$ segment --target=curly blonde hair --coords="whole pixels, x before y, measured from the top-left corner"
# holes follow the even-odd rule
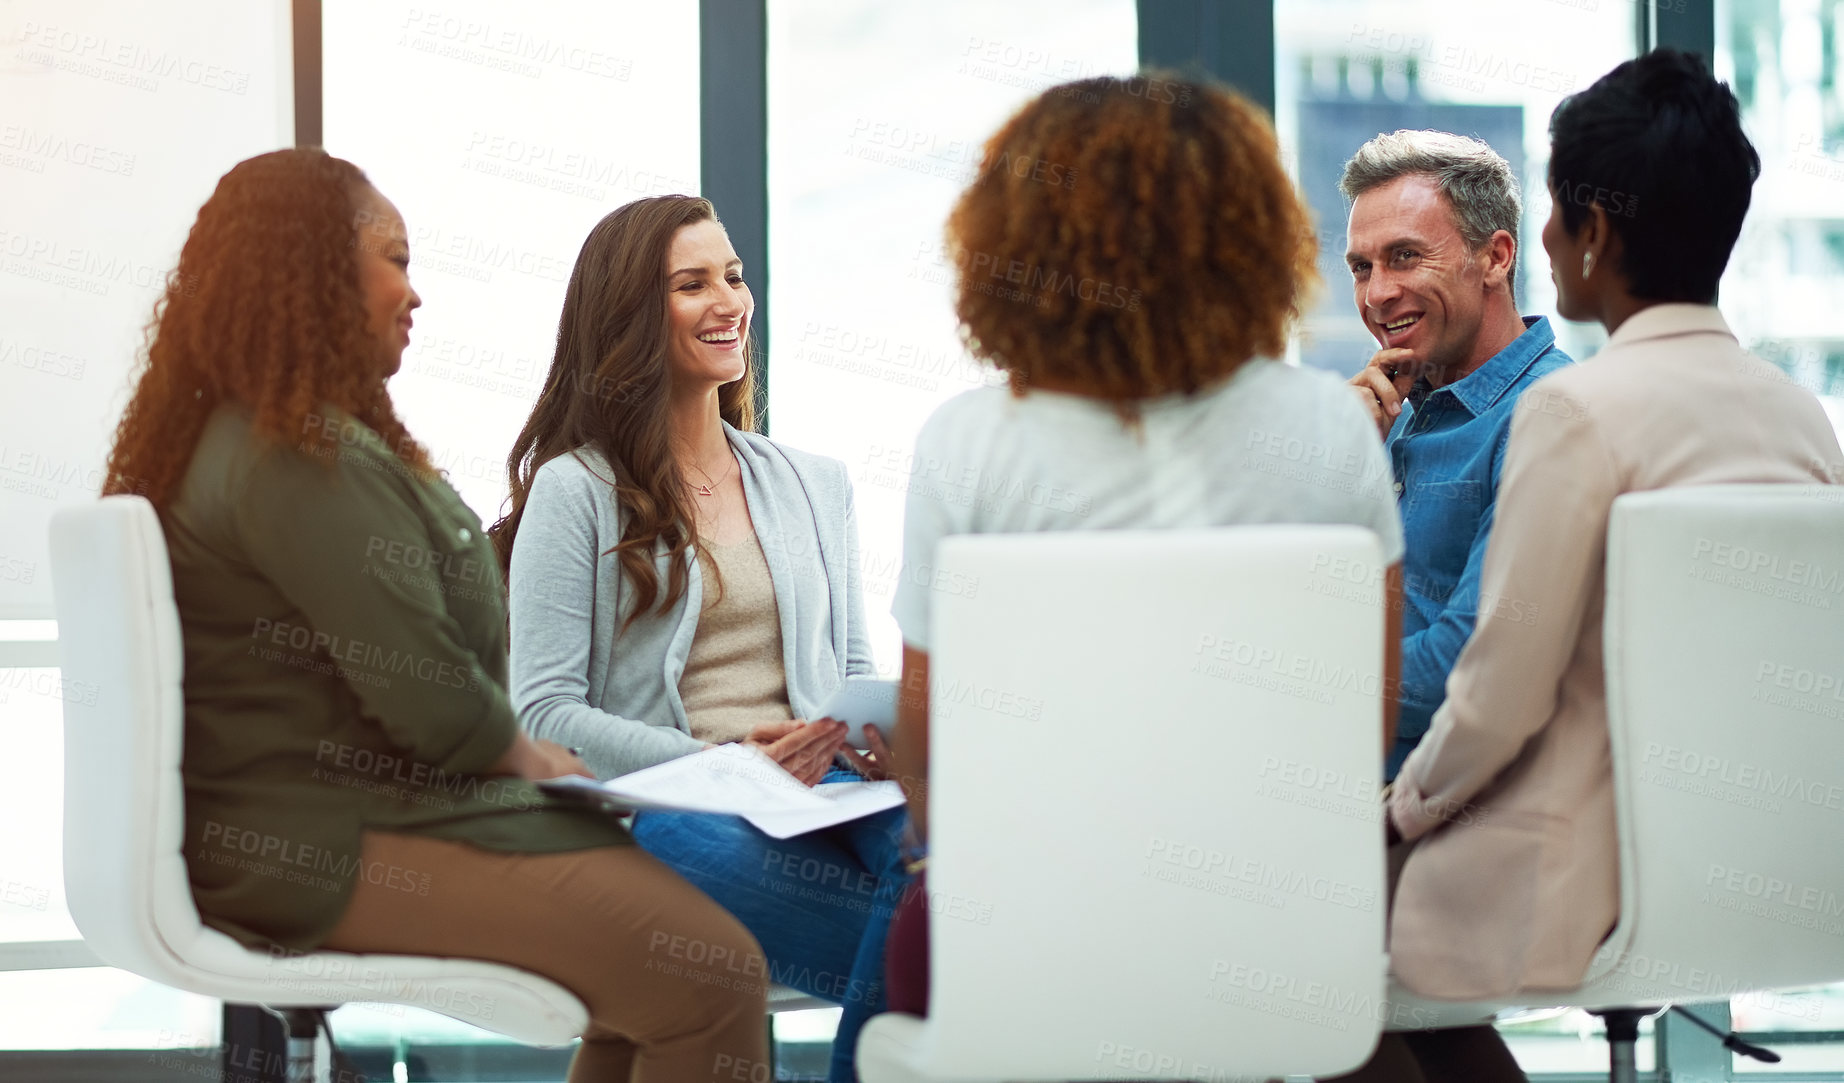
[[[947,223],[948,251],[958,270],[956,310],[970,351],[1006,372],[1014,393],[1042,384],[1124,404],[1164,394],[1195,392],[1223,379],[1251,357],[1279,355],[1315,276],[1316,241],[1310,217],[1280,162],[1273,128],[1260,109],[1223,87],[1150,71],[1130,78],[1091,78],[1051,88],[1019,110],[986,144],[979,174],[960,198]]]
[[[109,454],[104,494],[137,493],[164,507],[183,476],[208,418],[221,403],[237,403],[252,411],[254,433],[277,443],[316,450],[337,440],[312,420],[329,403],[376,431],[405,463],[419,472],[434,473],[426,452],[409,435],[394,411],[369,333],[358,273],[358,208],[369,181],[357,167],[314,147],[268,152],[241,162],[224,175],[198,215],[149,325],[145,358]]]

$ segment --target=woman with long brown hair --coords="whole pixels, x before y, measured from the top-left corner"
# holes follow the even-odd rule
[[[491,531],[509,575],[514,699],[532,732],[577,747],[599,776],[615,776],[734,740],[755,744],[809,785],[824,779],[846,733],[843,723],[812,719],[845,676],[872,672],[856,567],[857,545],[851,486],[844,464],[781,446],[755,432],[749,329],[754,304],[735,253],[708,200],[675,194],[635,201],[604,217],[585,241],[565,294],[554,360],[539,400],[509,459],[511,510]],[[845,1005],[833,1056],[832,1079],[853,1080],[851,1056],[858,1025],[882,1005],[882,948],[889,912],[905,881],[898,856],[903,813],[894,810],[823,831],[776,841],[740,818],[649,812],[636,818],[635,839],[734,913],[764,946],[773,979]]]
[[[553,978],[586,1002],[592,1020],[568,1076],[572,1082],[714,1079],[718,1063],[764,1063],[764,961],[745,929],[677,875],[634,846],[618,826],[591,812],[549,806],[531,782],[585,769],[567,750],[522,734],[506,691],[506,620],[497,563],[475,518],[396,416],[385,382],[398,369],[420,299],[408,281],[408,239],[400,215],[355,166],[313,148],[265,153],[233,167],[201,209],[151,327],[147,358],[110,454],[105,493],[141,493],[157,508],[169,551],[184,643],[186,861],[202,920],[254,948],[458,956],[503,963]],[[660,958],[659,945],[704,941],[706,966]]]

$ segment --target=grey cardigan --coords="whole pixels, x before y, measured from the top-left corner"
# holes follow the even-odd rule
[[[533,736],[584,749],[583,759],[600,778],[620,775],[697,751],[678,688],[703,605],[699,562],[690,559],[687,594],[668,611],[645,613],[623,632],[621,625],[634,606],[633,592],[610,551],[621,537],[621,519],[606,459],[586,446],[545,463],[536,473],[516,538],[509,571],[510,690],[519,718]],[[874,671],[862,604],[853,493],[844,463],[789,448],[724,425],[737,458],[746,501],[766,558],[779,611],[789,703],[796,717],[811,719],[845,677]],[[663,545],[655,560],[663,595],[669,568]]]

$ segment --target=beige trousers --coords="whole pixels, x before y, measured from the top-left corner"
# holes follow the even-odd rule
[[[685,1083],[770,1077],[765,1016],[767,965],[751,933],[707,896],[635,845],[550,854],[501,853],[441,839],[367,831],[361,847],[365,867],[395,868],[426,876],[357,883],[347,911],[323,945],[330,950],[471,958],[505,964],[555,980],[586,1003],[591,1022],[571,1066],[568,1083]],[[404,891],[405,882],[427,888]]]

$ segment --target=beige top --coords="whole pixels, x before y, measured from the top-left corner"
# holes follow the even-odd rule
[[[788,697],[778,610],[767,561],[755,533],[732,545],[705,543],[699,557],[706,563],[707,588],[679,688],[693,738],[712,743],[741,740],[756,724],[793,717]],[[713,565],[721,576],[721,591],[708,588],[714,584],[709,575]]]
[[[1522,600],[1540,617],[1531,623],[1494,619],[1487,605],[1448,680],[1445,702],[1397,778],[1390,811],[1406,839],[1418,840],[1403,866],[1392,909],[1389,953],[1396,976],[1414,993],[1465,1000],[1575,987],[1618,916],[1617,840],[1602,655],[1605,536],[1612,503],[1619,494],[1694,484],[1844,482],[1844,454],[1818,400],[1742,349],[1715,307],[1664,303],[1640,311],[1619,327],[1598,356],[1544,378],[1524,393],[1512,426],[1484,569],[1481,597]]]

